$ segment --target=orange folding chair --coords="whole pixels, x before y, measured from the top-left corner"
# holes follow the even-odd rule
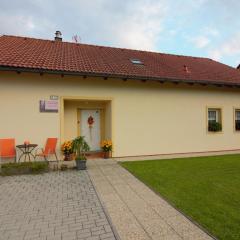
[[[16,163],[16,153],[15,144],[15,140],[14,138],[11,138],[7,139],[0,139],[0,157],[3,158],[14,158]]]
[[[36,150],[35,158],[36,160],[36,157],[42,157],[47,161],[49,156],[51,155],[55,155],[57,162],[58,160],[56,152],[57,138],[48,138],[46,142],[45,148],[40,150],[42,150],[42,153],[37,153],[37,152]]]

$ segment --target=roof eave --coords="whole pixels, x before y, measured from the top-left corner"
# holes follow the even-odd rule
[[[0,66],[0,71],[13,71],[20,72],[37,73],[44,74],[42,73],[49,74],[69,75],[74,76],[80,76],[87,77],[85,76],[91,77],[118,78],[128,80],[126,79],[141,80],[145,81],[147,80],[156,81],[164,83],[164,82],[179,83],[195,84],[206,85],[216,86],[223,87],[223,86],[230,87],[240,87],[240,82],[238,83],[234,83],[230,82],[230,83],[216,81],[202,80],[181,79],[169,78],[154,77],[138,76],[131,75],[115,74],[102,73],[84,72],[65,71],[59,70],[51,70],[47,69],[29,68],[19,67],[7,66]]]

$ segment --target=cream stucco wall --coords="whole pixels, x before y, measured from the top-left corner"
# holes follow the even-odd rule
[[[94,97],[101,99],[107,98],[112,99],[107,108],[106,115],[111,115],[111,120],[112,130],[107,130],[107,134],[112,136],[114,144],[114,156],[127,156],[161,154],[174,153],[197,152],[240,149],[240,133],[234,132],[233,119],[233,107],[240,107],[240,91],[236,89],[201,87],[190,86],[182,84],[178,85],[136,81],[124,81],[116,79],[108,80],[65,76],[53,75],[45,75],[21,73],[21,74],[14,73],[0,72],[0,138],[15,136],[17,143],[22,143],[25,139],[43,145],[47,137],[55,137],[61,138],[61,125],[66,127],[66,121],[60,122],[62,112],[56,113],[39,113],[39,100],[48,99],[52,95],[90,98]],[[206,106],[222,107],[223,133],[209,134],[206,130]],[[73,131],[77,127],[72,125]]]

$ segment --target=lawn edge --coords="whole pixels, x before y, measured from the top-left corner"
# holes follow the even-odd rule
[[[216,236],[212,235],[209,231],[197,222],[189,216],[179,209],[170,201],[163,196],[158,192],[156,191],[150,186],[144,182],[132,173],[126,168],[121,165],[125,162],[123,161],[121,162],[117,162],[117,164],[118,164],[127,171],[134,177],[142,183],[152,191],[158,196],[161,198],[172,207],[181,214],[185,217],[196,226],[199,228],[209,236],[215,240],[219,240]],[[129,161],[124,161],[127,163],[131,162]],[[171,159],[167,159],[165,160],[169,160]],[[132,162],[136,162],[138,161],[134,161]],[[145,160],[148,161],[150,160]],[[174,159],[176,159],[175,157]]]

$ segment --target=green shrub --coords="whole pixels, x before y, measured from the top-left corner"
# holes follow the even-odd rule
[[[48,163],[46,162],[33,162],[31,166],[30,164],[30,169],[32,173],[37,173],[46,172],[48,169]]]
[[[46,172],[48,171],[48,163],[46,162],[24,162],[22,163],[10,163],[2,164],[0,174],[4,176],[5,175],[12,175],[29,174],[34,174]]]
[[[223,131],[222,130],[222,124],[214,121],[209,121],[208,126],[208,131],[213,132]]]

